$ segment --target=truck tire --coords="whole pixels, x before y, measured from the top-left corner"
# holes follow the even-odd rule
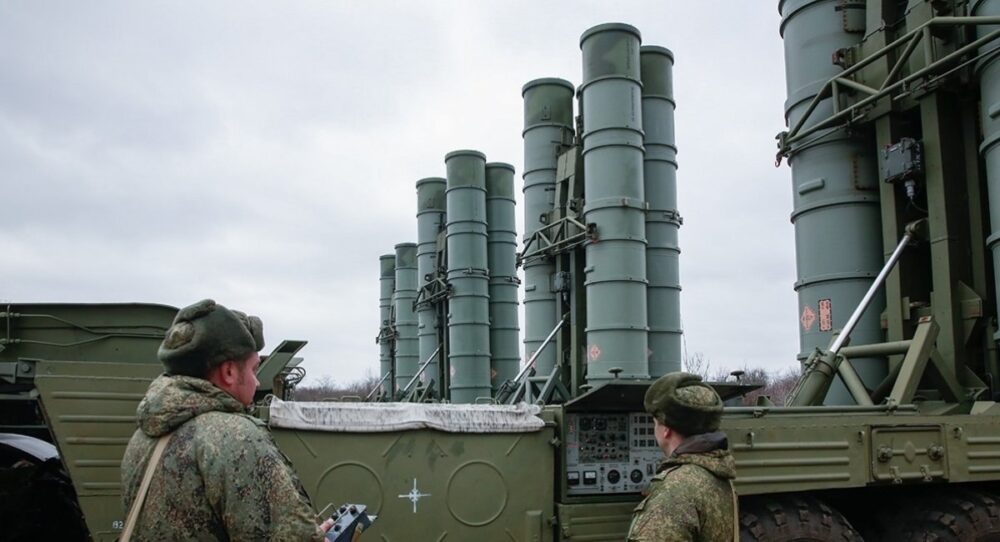
[[[957,488],[943,488],[937,493],[908,500],[900,511],[889,516],[883,523],[882,531],[887,541],[894,542],[987,542],[1000,540],[1000,500],[997,496],[976,490]]]
[[[741,499],[740,538],[741,542],[835,542],[863,542],[862,538],[842,513],[826,505],[823,501],[810,496],[800,495],[779,495]]]

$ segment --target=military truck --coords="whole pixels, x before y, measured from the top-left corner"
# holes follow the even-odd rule
[[[259,408],[280,447],[295,465],[315,503],[364,502],[379,518],[366,537],[384,540],[622,540],[646,483],[661,457],[641,400],[652,378],[680,368],[679,242],[671,51],[642,45],[638,29],[614,22],[587,30],[582,37],[583,83],[544,78],[525,84],[524,237],[516,242],[512,168],[471,150],[449,153],[443,177],[418,181],[417,243],[402,243],[381,259],[380,383],[365,403],[298,403],[281,399],[298,374],[289,353],[276,352],[265,379],[277,394]],[[796,242],[802,375],[788,403],[728,407],[722,422],[737,460],[742,540],[989,540],[1000,536],[1000,419],[997,352],[997,263],[1000,234],[1000,112],[1000,0],[784,0],[779,3],[787,69],[786,131],[778,136],[778,160],[791,166]],[[7,423],[7,432],[49,434],[61,458],[5,440],[0,445],[27,455],[3,465],[5,477],[25,474],[12,466],[68,473],[92,538],[111,541],[122,523],[117,470],[140,394],[159,371],[153,351],[174,309],[154,306],[11,306],[1,316],[3,391],[26,410]],[[517,264],[523,268],[525,364],[511,363],[518,357]],[[737,383],[717,383],[723,397],[737,397],[751,388]],[[30,421],[36,405],[45,417]]]

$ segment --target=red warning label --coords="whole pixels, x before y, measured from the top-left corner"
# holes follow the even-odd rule
[[[800,322],[804,330],[807,331],[811,330],[816,320],[816,312],[809,306],[805,306],[802,311],[800,319]]]
[[[833,327],[832,320],[832,301],[829,299],[823,299],[818,302],[819,312],[819,330],[824,332],[831,331]]]
[[[596,345],[592,345],[589,349],[588,353],[589,359],[593,360],[597,360],[600,356],[602,352],[600,348]]]

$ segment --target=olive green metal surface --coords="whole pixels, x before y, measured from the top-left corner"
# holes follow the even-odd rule
[[[485,156],[478,151],[462,150],[449,153],[445,158],[447,173],[447,279],[453,290],[449,303],[449,350],[450,398],[453,403],[471,403],[491,396],[490,368],[489,278],[487,245]]]
[[[515,377],[518,373],[520,360],[518,311],[519,307],[518,292],[520,284],[516,274],[517,235],[515,217],[514,180],[514,167],[505,163],[487,163],[485,167],[486,179],[486,205],[488,246],[490,337],[492,389],[496,390],[502,383]]]
[[[153,358],[149,360],[151,340],[159,344],[177,312],[176,308],[164,305],[132,303],[111,304],[21,303],[6,303],[0,306],[0,362],[12,362],[18,359],[63,359],[155,362],[155,346],[152,352]]]
[[[45,417],[60,453],[60,458],[71,477],[92,538],[101,541],[113,541],[120,536],[125,514],[122,508],[121,485],[121,461],[129,440],[136,429],[136,409],[151,381],[162,372],[162,367],[150,354],[155,354],[155,347],[142,358],[143,363],[91,363],[48,361],[39,362],[35,381]]]
[[[648,348],[645,217],[646,209],[643,181],[643,142],[639,53],[640,37],[638,30],[628,25],[613,23],[594,27],[584,33],[580,41],[583,54],[583,82],[580,90],[583,110],[583,157],[585,172],[585,221],[595,225],[596,238],[586,245],[587,347],[587,382],[597,383],[614,378],[611,369],[621,369],[621,378],[647,378],[649,374],[647,360]]]
[[[640,50],[644,143],[644,191],[649,206],[645,225],[647,241],[646,264],[648,282],[647,301],[649,333],[649,373],[652,378],[681,369],[682,353],[682,332],[680,306],[679,249],[678,233],[681,223],[677,202],[677,150],[674,133],[674,103],[672,80],[673,54],[666,48],[654,46],[643,46]]]
[[[380,517],[363,536],[372,540],[401,541],[426,540],[553,541],[549,519],[553,514],[554,502],[551,484],[547,483],[554,467],[550,429],[522,434],[467,434],[420,430],[385,433],[331,433],[274,429],[272,433],[277,444],[289,458],[317,508],[333,503],[358,502],[366,504],[369,512]]]

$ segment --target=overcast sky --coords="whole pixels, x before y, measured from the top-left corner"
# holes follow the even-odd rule
[[[775,134],[783,129],[784,73],[776,1],[544,1],[102,2],[6,1],[0,3],[0,173],[2,177],[0,300],[18,302],[149,302],[183,306],[205,297],[263,317],[269,349],[286,337],[310,341],[303,353],[311,378],[327,375],[342,383],[378,371],[378,257],[400,242],[416,240],[415,180],[444,174],[444,154],[471,147],[523,170],[521,85],[538,77],[561,77],[578,85],[581,77],[580,34],[600,22],[626,22],[641,29],[644,44],[668,46],[675,54],[676,128],[680,167],[682,312],[688,353],[702,352],[716,368],[748,365],[778,369],[796,365],[797,319],[789,168],[774,168]]]

